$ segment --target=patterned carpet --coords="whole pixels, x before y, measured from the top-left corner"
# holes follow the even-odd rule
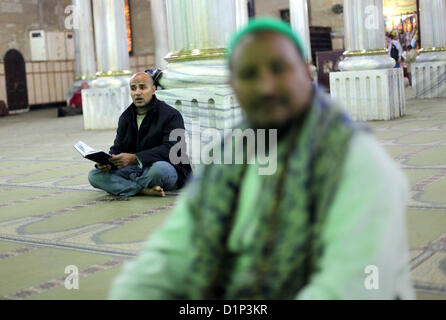
[[[82,116],[56,118],[56,109],[45,109],[0,119],[0,240],[0,299],[104,299],[114,278],[120,271],[124,261],[134,256],[147,238],[163,221],[167,213],[174,205],[176,194],[171,192],[165,199],[141,197],[126,199],[112,197],[89,186],[86,173],[93,167],[90,162],[81,158],[71,145],[81,140],[98,149],[107,150],[114,137],[114,131],[83,131]],[[412,278],[416,286],[418,299],[446,299],[446,134],[446,104],[444,100],[408,100],[408,116],[396,121],[369,123],[389,152],[403,167],[411,182],[411,200],[408,212],[408,223],[411,252]],[[78,290],[68,290],[64,287],[65,267],[71,265],[78,266],[80,277]]]
[[[375,135],[404,170],[410,180],[411,190],[411,197],[407,213],[409,242],[411,250],[411,274],[419,299],[446,299],[446,103],[445,99],[434,99],[430,100],[407,100],[408,113],[404,118],[395,121],[385,122],[369,122],[375,131]]]
[[[72,145],[81,139],[97,149],[107,150],[114,137],[114,131],[83,131],[82,116],[56,118],[56,109],[46,109],[0,119],[0,134],[3,139],[0,143],[0,297],[4,299],[102,299],[106,297],[112,280],[120,271],[123,261],[134,256],[149,235],[159,226],[174,203],[176,194],[172,192],[164,198],[135,197],[130,200],[110,196],[91,187],[88,182],[86,173],[92,168],[92,163],[81,158]],[[69,265],[78,266],[80,278],[78,290],[67,290],[64,285],[65,269]]]

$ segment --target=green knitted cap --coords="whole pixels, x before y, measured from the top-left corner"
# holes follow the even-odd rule
[[[308,60],[307,59],[306,49],[299,36],[291,29],[290,25],[280,20],[274,18],[264,17],[249,19],[249,23],[244,26],[233,35],[228,47],[227,56],[229,62],[230,60],[234,49],[238,43],[245,35],[259,31],[271,31],[280,33],[286,36],[295,43],[304,60]]]

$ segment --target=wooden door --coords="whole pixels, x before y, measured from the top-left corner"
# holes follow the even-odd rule
[[[4,58],[5,78],[6,82],[7,100],[8,108],[10,111],[27,108],[28,106],[28,101],[26,80],[26,76],[25,63],[23,57],[20,52],[14,49],[10,49],[6,54]]]

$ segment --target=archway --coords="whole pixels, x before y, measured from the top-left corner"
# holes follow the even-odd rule
[[[25,63],[22,54],[18,51],[14,49],[10,49],[6,54],[4,58],[5,78],[6,82],[7,100],[8,107],[9,111],[23,109],[28,107],[28,100],[26,80],[26,76]]]

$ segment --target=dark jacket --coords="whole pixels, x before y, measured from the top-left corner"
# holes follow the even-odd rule
[[[138,131],[136,116],[136,106],[132,103],[122,114],[119,119],[116,137],[113,145],[110,149],[110,154],[129,153],[137,154],[136,155],[144,167],[148,167],[153,163],[157,161],[166,161],[170,163],[169,154],[171,147],[177,143],[177,141],[169,141],[170,132],[175,129],[184,129],[184,122],[181,113],[159,99],[154,95],[150,103],[151,107],[141,124]],[[191,173],[191,165],[181,163],[174,166],[178,174],[178,180],[177,184],[180,189],[183,186]]]

